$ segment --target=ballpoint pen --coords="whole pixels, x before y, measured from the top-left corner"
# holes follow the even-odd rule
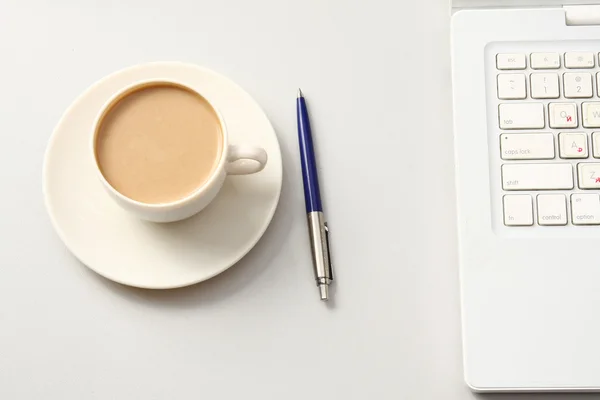
[[[305,100],[301,90],[299,88],[297,99],[297,119],[299,143],[306,209],[314,272],[321,300],[329,300],[329,286],[333,281],[332,265],[330,259],[329,230],[323,214],[317,171],[310,124]]]

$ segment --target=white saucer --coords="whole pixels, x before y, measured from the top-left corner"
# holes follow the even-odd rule
[[[57,233],[71,252],[85,265],[102,276],[122,284],[143,288],[163,289],[187,286],[206,280],[226,270],[247,254],[263,235],[273,216],[279,199],[282,181],[282,161],[277,137],[268,119],[257,103],[242,89],[228,79],[212,71],[193,65],[177,63],[153,63],[121,70],[103,79],[85,91],[66,111],[54,131],[46,151],[43,172],[43,189],[47,209]],[[108,195],[95,174],[93,161],[87,148],[91,126],[99,109],[116,90],[141,79],[162,78],[183,78],[195,81],[214,102],[228,124],[231,143],[257,145],[266,149],[269,158],[266,168],[258,174],[243,176],[229,176],[219,196],[201,213],[187,220],[169,224],[155,224],[139,220],[119,208]]]

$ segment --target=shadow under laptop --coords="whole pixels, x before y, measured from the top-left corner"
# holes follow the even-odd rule
[[[555,400],[575,400],[600,399],[600,393],[521,393],[517,394],[513,393],[495,393],[493,394],[474,394],[474,398],[482,400]]]

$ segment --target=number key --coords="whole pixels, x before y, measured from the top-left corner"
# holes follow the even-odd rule
[[[559,84],[558,75],[554,73],[534,73],[530,75],[531,93],[531,97],[536,99],[555,98],[559,98]]]
[[[591,74],[587,73],[566,73],[563,75],[564,85],[564,96],[567,98],[587,98],[592,97],[593,92],[592,89],[592,78]]]

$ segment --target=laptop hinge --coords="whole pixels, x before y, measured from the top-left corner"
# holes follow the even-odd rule
[[[564,5],[566,24],[575,26],[580,25],[600,25],[600,5]]]

